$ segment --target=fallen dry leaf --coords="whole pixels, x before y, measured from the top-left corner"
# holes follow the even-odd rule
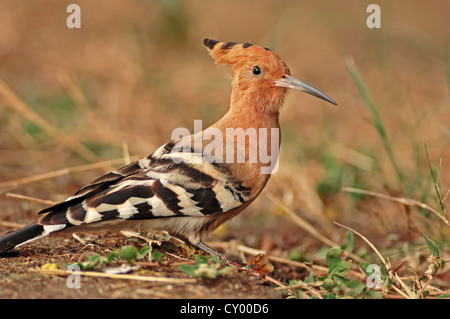
[[[269,261],[265,254],[258,254],[251,258],[247,264],[248,267],[257,272],[266,275],[273,272],[274,268],[274,267]]]

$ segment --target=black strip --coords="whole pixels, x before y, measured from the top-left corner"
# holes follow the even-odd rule
[[[85,186],[75,193],[75,197],[71,199],[41,210],[38,214],[43,214],[45,213],[58,211],[67,209],[69,207],[81,202],[85,199],[89,197],[93,196],[103,191],[113,184],[117,182],[125,177],[133,174],[139,171],[140,168],[136,161],[117,170],[119,173],[121,170],[126,171],[130,174],[124,175],[112,172],[102,176],[89,184]]]
[[[253,45],[254,44],[248,43],[244,43],[243,46],[244,49],[249,47]]]
[[[200,208],[200,212],[206,215],[223,212],[223,211],[216,197],[215,193],[212,189],[208,188],[199,189],[194,191],[188,191],[194,195],[190,198],[197,202],[196,206]]]
[[[98,178],[89,184],[85,186],[75,193],[75,197],[69,200],[59,203],[55,205],[42,210],[38,214],[58,211],[66,209],[69,207],[81,202],[85,199],[89,197],[93,196],[103,191],[113,184],[117,182],[126,177],[142,172],[138,162],[133,162],[118,169],[114,172],[111,172]]]
[[[164,145],[164,149],[166,152],[164,153],[168,153],[171,152],[173,148],[175,145],[175,141],[171,141],[167,143]]]
[[[118,173],[124,176],[128,176],[135,173],[141,169],[138,162],[137,161],[132,163],[131,163],[118,169],[114,172],[110,173],[111,174]]]
[[[233,47],[233,46],[237,44],[238,43],[232,42],[227,42],[223,44],[221,48],[221,49],[226,50],[227,50]]]
[[[141,203],[133,206],[137,209],[138,213],[132,215],[128,220],[143,220],[155,218],[155,217],[152,213],[152,207],[149,203],[145,202],[143,203]]]
[[[97,207],[103,204],[118,205],[122,204],[130,198],[132,197],[145,198],[151,198],[154,194],[150,186],[140,185],[130,185],[123,188],[118,191],[114,191],[91,198],[86,199],[86,202],[89,207]]]
[[[36,223],[33,223],[21,229],[11,232],[0,238],[0,254],[7,252],[11,250],[16,246],[28,240],[32,239],[41,235],[44,230],[43,226]]]
[[[84,222],[84,221],[86,217],[86,211],[82,206],[82,202],[69,207],[65,213],[67,215],[72,219],[73,219],[80,222]],[[45,217],[42,218],[45,220]]]
[[[152,186],[153,190],[158,197],[162,200],[166,207],[170,210],[175,214],[179,215],[183,215],[181,211],[179,211],[183,208],[178,205],[180,201],[176,193],[161,184],[160,180],[156,180],[154,184]]]
[[[206,38],[205,38],[203,42],[205,46],[206,46],[211,49],[213,49],[216,44],[218,43],[218,41]]]
[[[150,166],[151,167],[151,171],[164,173],[167,172],[177,171],[178,170],[180,174],[183,174],[190,178],[194,182],[198,182],[204,185],[212,185],[216,180],[212,176],[197,169],[184,162],[179,163],[175,163],[172,158],[152,158]]]
[[[49,212],[49,213],[39,218],[39,223],[43,225],[49,225],[66,224],[70,224],[66,216],[66,210],[60,210],[53,212]]]
[[[246,195],[247,197],[250,192],[250,188],[245,187],[241,185],[240,184],[231,186],[232,185],[226,184],[224,186],[225,190],[226,189],[236,198],[242,203],[243,203],[247,200],[242,196],[243,193],[245,197]]]
[[[110,220],[116,219],[119,218],[120,214],[119,214],[118,210],[115,209],[108,211],[106,211],[99,212],[100,215],[102,215],[101,220],[101,221]]]

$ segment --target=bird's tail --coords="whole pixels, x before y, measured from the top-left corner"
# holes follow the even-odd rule
[[[0,254],[9,252],[18,246],[29,242],[48,235],[58,229],[48,229],[49,226],[45,226],[34,223],[19,229],[11,232],[0,238]]]

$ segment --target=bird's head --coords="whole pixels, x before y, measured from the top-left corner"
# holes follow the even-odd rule
[[[240,44],[232,42],[221,42],[210,39],[204,39],[204,43],[216,63],[226,66],[230,70],[233,79],[232,86],[233,84],[232,106],[233,104],[233,99],[242,103],[247,103],[259,108],[259,111],[277,112],[283,103],[286,92],[288,88],[299,90],[313,95],[331,103],[337,105],[332,99],[322,92],[312,86],[301,81],[291,76],[289,68],[283,60],[274,52],[269,49],[248,43]]]

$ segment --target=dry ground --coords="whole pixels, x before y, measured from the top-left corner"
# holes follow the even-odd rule
[[[108,278],[98,278],[84,277],[80,278],[80,288],[68,288],[67,284],[71,271],[60,275],[48,274],[42,271],[42,265],[49,264],[60,265],[59,269],[66,271],[64,265],[71,264],[84,260],[82,251],[97,252],[104,254],[124,245],[124,237],[119,238],[113,234],[105,234],[95,238],[95,246],[88,247],[76,242],[68,236],[56,236],[60,243],[52,241],[41,241],[38,247],[31,246],[31,249],[15,257],[3,258],[0,268],[2,289],[0,297],[7,298],[122,298],[206,299],[215,298],[260,299],[271,298],[281,298],[282,294],[260,278],[237,271],[216,279],[199,279],[193,283],[182,283],[188,277],[176,267],[181,263],[188,262],[190,258],[183,258],[183,254],[177,252],[177,257],[166,256],[161,263],[138,262],[134,264],[140,267],[138,276],[155,276],[167,278],[179,278],[180,283],[151,283],[145,281]],[[124,261],[116,263],[116,266],[128,263]]]
[[[360,232],[394,265],[405,265],[398,273],[405,278],[423,275],[429,264],[426,260],[430,253],[421,234],[425,233],[439,246],[442,259],[449,259],[449,226],[429,210],[374,196],[364,196],[343,191],[341,187],[352,187],[399,198],[411,198],[442,214],[424,147],[425,141],[435,175],[439,174],[439,191],[444,209],[450,185],[450,58],[448,1],[376,1],[382,8],[382,28],[374,31],[365,25],[367,5],[373,1],[348,0],[342,1],[199,1],[76,1],[82,9],[82,29],[73,30],[66,28],[68,2],[57,0],[22,1],[4,0],[0,2],[0,234],[15,228],[10,223],[27,223],[35,220],[35,213],[46,206],[40,203],[11,197],[11,193],[53,201],[63,200],[92,179],[126,162],[128,153],[134,158],[146,155],[168,140],[173,129],[179,127],[193,128],[194,119],[203,119],[205,128],[226,113],[231,85],[224,70],[216,68],[202,45],[203,38],[208,37],[226,41],[249,42],[272,48],[288,63],[294,76],[321,89],[339,103],[336,108],[305,94],[291,91],[281,114],[283,137],[279,172],[273,176],[263,194],[242,214],[211,235],[208,241],[216,244],[233,242],[264,251],[271,255],[327,267],[325,253],[331,246],[347,244],[347,230],[332,223],[337,221]],[[79,261],[88,250],[104,256],[127,243],[125,237],[115,232],[79,236],[98,245],[85,247],[69,235],[57,235],[25,247],[16,256],[0,259],[0,298],[283,298],[288,295],[275,289],[277,285],[245,272],[233,272],[214,280],[201,279],[195,284],[169,285],[101,278],[82,278],[82,289],[67,289],[65,276],[48,275],[38,271],[43,264],[54,263],[62,269],[64,264]],[[373,123],[373,116],[363,99],[345,63],[351,55],[380,114],[394,159],[390,158]],[[283,284],[307,278],[311,271],[291,264],[273,262],[276,270],[269,276]],[[143,271],[169,277],[186,278],[173,264],[191,257],[178,252],[176,257],[167,255],[163,264],[141,266]],[[429,283],[437,297],[449,291],[450,276],[448,262]],[[381,263],[368,244],[356,236],[353,254],[375,263]],[[230,244],[221,246],[235,261],[242,261],[242,254]],[[385,297],[406,297],[391,290]],[[51,177],[39,175],[56,171]],[[352,269],[359,273],[356,261]],[[300,221],[287,212],[302,217]]]

